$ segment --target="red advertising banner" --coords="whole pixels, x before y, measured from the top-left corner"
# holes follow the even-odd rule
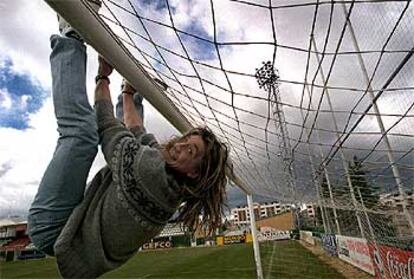
[[[375,273],[376,278],[387,279],[414,279],[414,252],[406,251],[397,248],[381,245],[374,245],[370,243],[369,246],[369,250],[374,263]]]
[[[338,257],[343,260],[353,265],[370,274],[374,275],[375,273],[369,250],[369,247],[366,240],[361,238],[350,237],[337,235],[336,237],[338,250]]]

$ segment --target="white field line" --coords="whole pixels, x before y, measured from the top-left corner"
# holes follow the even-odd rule
[[[273,261],[275,250],[276,245],[276,241],[273,241],[273,246],[270,260],[269,265],[268,271],[266,276],[264,277],[268,279],[271,278],[271,274]]]

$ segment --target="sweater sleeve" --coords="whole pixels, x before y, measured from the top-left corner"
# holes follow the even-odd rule
[[[124,124],[119,119],[115,118],[113,111],[113,106],[111,102],[106,100],[100,100],[95,103],[95,107],[98,126],[99,139],[105,159],[109,166],[111,166],[111,160],[114,156],[114,151],[121,141],[127,140],[134,141],[138,149],[142,145],[147,145],[151,147],[158,147],[158,143],[152,134],[147,134],[144,127],[134,127],[130,129],[126,128]]]
[[[115,118],[113,111],[113,106],[111,102],[106,100],[99,100],[95,102],[95,108],[97,119],[99,139],[104,157],[107,163],[110,164],[110,161],[113,156],[114,149],[119,141],[125,138],[134,138],[133,134],[125,127],[121,121]]]
[[[160,151],[156,148],[158,145],[153,135],[145,133],[144,129],[138,129],[133,133],[114,117],[112,104],[108,101],[98,101],[95,105],[98,123],[98,127],[103,153],[108,165],[112,172],[112,179],[119,191],[118,199],[122,201],[124,207],[128,208],[132,216],[144,216],[151,223],[158,225],[162,225],[166,223],[169,218],[174,212],[176,205],[176,199],[165,199],[166,193],[154,193],[156,191],[152,185],[157,185],[157,189],[169,189],[165,167],[165,163]],[[171,192],[167,196],[172,196]]]
[[[145,128],[137,126],[130,129],[126,128],[124,124],[119,119],[115,118],[113,111],[113,106],[111,102],[107,100],[99,100],[95,102],[95,107],[97,118],[99,136],[102,149],[106,162],[110,165],[110,161],[113,155],[115,148],[121,140],[130,139],[128,140],[136,139],[136,143],[138,148],[142,145],[147,145],[156,149],[159,145],[155,138],[152,134],[147,134]]]

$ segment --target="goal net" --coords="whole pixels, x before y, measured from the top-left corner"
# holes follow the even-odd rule
[[[412,58],[414,46],[414,8],[409,1],[384,1],[380,0],[334,1],[223,0],[195,1],[162,0],[156,1],[105,0],[99,14],[101,21],[116,34],[116,40],[151,77],[166,88],[165,95],[191,124],[208,126],[229,146],[236,173],[253,193],[268,197],[290,205],[297,210],[300,228],[321,226],[324,233],[364,239],[367,244],[373,274],[375,266],[377,274],[390,272],[381,270],[387,259],[385,255],[394,249],[408,254],[413,250],[414,218],[413,214],[414,159],[414,62]],[[315,220],[302,215],[299,209],[306,204],[313,204],[316,210]]]

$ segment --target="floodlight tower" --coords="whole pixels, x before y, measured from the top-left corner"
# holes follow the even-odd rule
[[[270,61],[262,62],[263,66],[256,70],[255,76],[259,85],[259,88],[263,88],[267,93],[268,91],[270,97],[269,102],[271,102],[273,111],[273,119],[275,123],[276,129],[279,133],[280,137],[279,144],[279,151],[278,156],[281,157],[287,182],[292,192],[293,203],[297,203],[296,194],[296,182],[293,167],[293,162],[294,160],[292,150],[290,143],[288,130],[286,124],[284,112],[279,93],[279,79],[280,77],[278,72]]]

